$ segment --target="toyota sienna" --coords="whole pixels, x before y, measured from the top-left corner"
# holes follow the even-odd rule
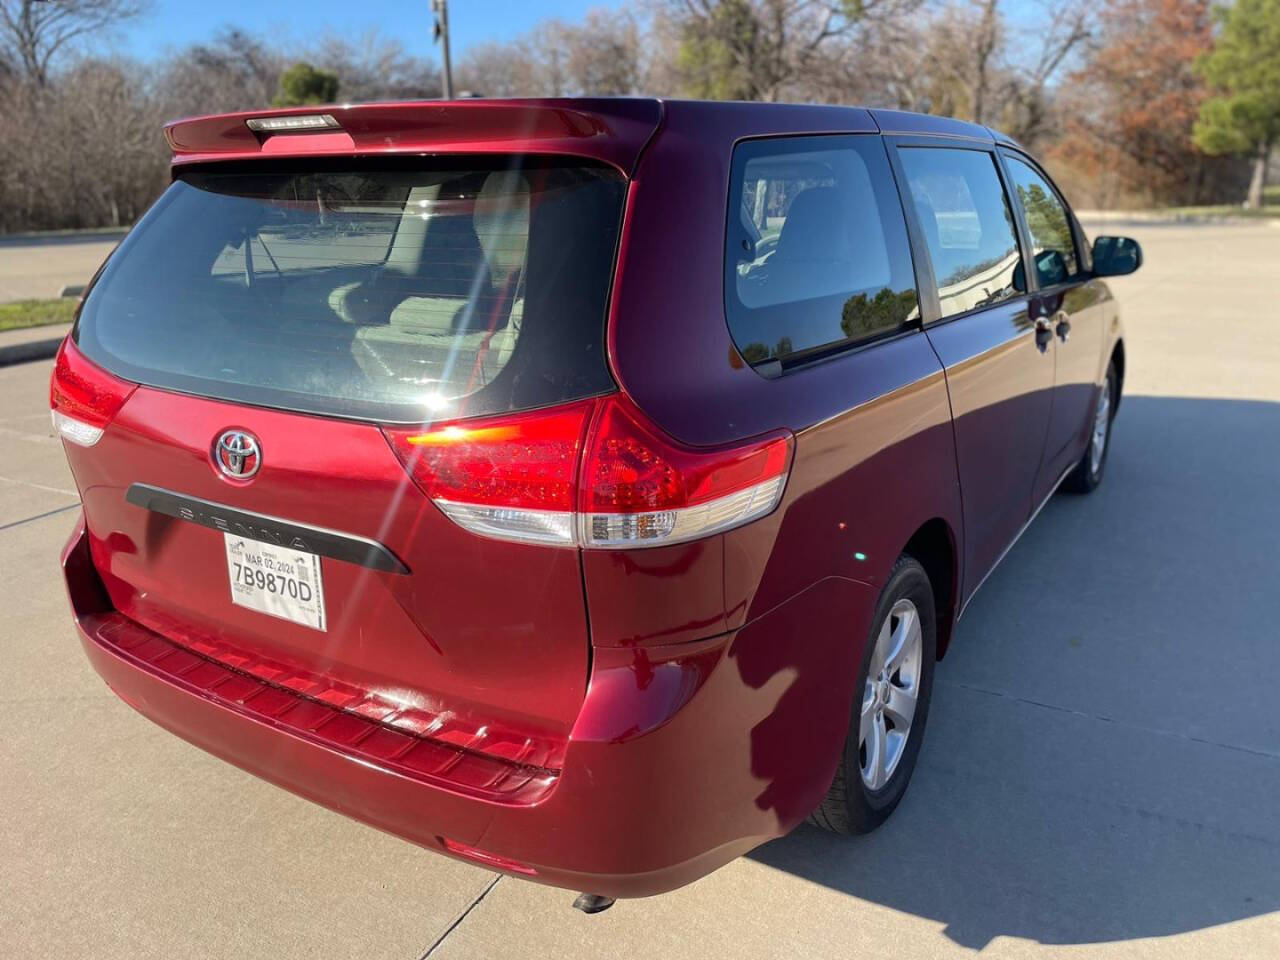
[[[76,625],[92,665],[123,700],[179,736],[277,785],[425,847],[508,873],[609,898],[655,894],[690,882],[808,818],[840,834],[870,831],[890,814],[906,789],[924,734],[934,672],[972,595],[1060,484],[1087,493],[1102,480],[1127,361],[1115,302],[1103,278],[1136,270],[1142,253],[1131,239],[1100,236],[1092,245],[1045,170],[1005,135],[957,120],[845,107],[588,99],[385,104],[284,109],[183,120],[167,126],[173,182],[99,271],[54,365],[51,408],[84,504],[62,558]]]

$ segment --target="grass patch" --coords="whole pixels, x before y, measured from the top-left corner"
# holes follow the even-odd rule
[[[0,304],[0,331],[69,323],[73,320],[77,300],[73,298],[59,298],[55,299],[32,299]]]

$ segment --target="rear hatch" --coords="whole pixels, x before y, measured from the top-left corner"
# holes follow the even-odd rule
[[[91,289],[55,374],[54,403],[84,505],[92,557],[116,608],[129,618],[230,667],[391,725],[484,751],[553,767],[584,697],[591,651],[578,549],[538,531],[499,540],[485,535],[484,521],[450,519],[448,496],[429,497],[412,458],[480,418],[519,421],[525,412],[556,406],[584,423],[563,454],[575,463],[588,416],[573,402],[614,391],[604,354],[607,303],[626,194],[626,176],[616,166],[589,158],[496,151],[491,142],[485,152],[412,157],[263,157],[188,165],[124,243]],[[518,450],[507,465],[486,462],[485,485],[541,483],[519,474]]]

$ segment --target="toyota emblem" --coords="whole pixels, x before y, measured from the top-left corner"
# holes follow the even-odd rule
[[[226,430],[219,436],[214,446],[214,460],[220,471],[227,477],[243,480],[253,477],[261,466],[261,448],[256,438],[247,432],[238,430]]]

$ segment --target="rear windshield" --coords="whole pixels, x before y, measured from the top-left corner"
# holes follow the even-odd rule
[[[503,157],[415,161],[381,166],[308,162],[304,169],[255,167],[187,172],[174,182],[114,255],[85,302],[74,336],[85,354],[124,379],[233,401],[351,417],[403,422],[524,410],[612,389],[604,354],[605,315],[625,189],[619,173],[579,161]]]

